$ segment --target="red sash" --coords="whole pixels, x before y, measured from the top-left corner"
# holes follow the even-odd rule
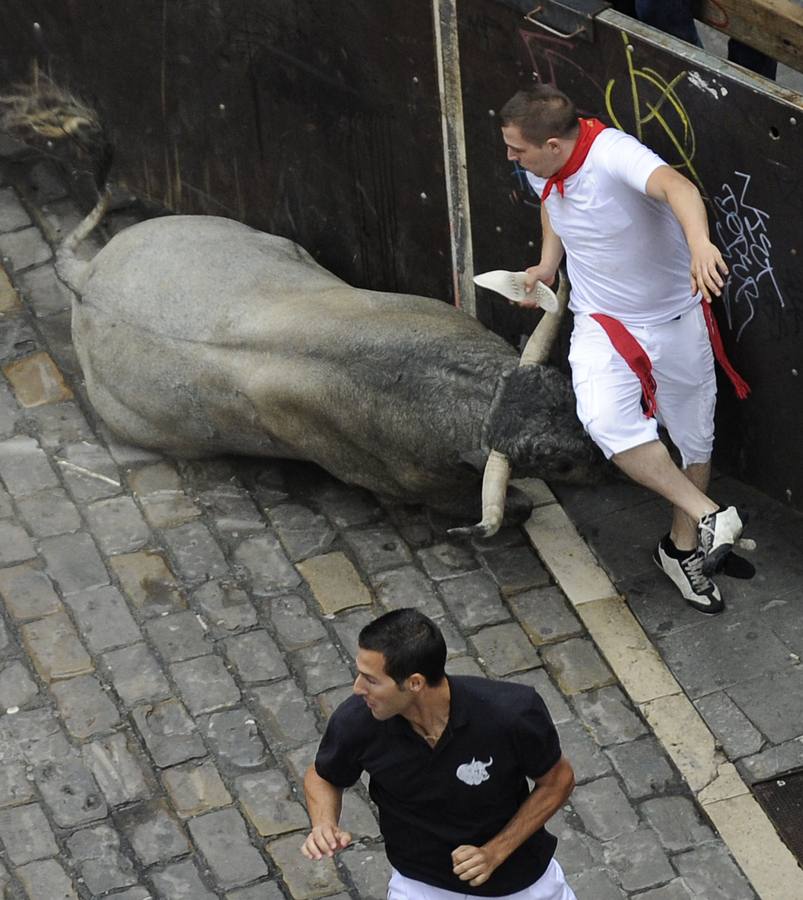
[[[561,169],[547,180],[542,197],[544,203],[555,185],[560,195],[564,195],[564,181],[577,172],[582,166],[595,139],[607,126],[596,118],[586,119],[578,118],[580,128],[579,135],[571,154]]]
[[[657,410],[656,385],[652,372],[652,364],[647,353],[622,323],[612,317],[598,313],[591,313],[591,318],[595,319],[605,331],[614,347],[641,382],[646,418],[654,417]],[[727,357],[718,327],[709,303],[702,301],[704,315],[715,358],[732,383],[739,399],[745,399],[750,392],[749,386],[737,373]]]

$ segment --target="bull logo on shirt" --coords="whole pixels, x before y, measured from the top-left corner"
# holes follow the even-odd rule
[[[488,762],[482,762],[472,758],[471,763],[466,763],[462,764],[457,768],[456,773],[457,778],[465,784],[474,786],[482,783],[490,778],[487,768],[491,766],[493,762],[493,757],[491,757]]]

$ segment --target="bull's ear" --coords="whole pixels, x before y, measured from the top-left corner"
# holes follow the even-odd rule
[[[458,455],[461,461],[477,472],[482,473],[486,463],[488,454],[480,449],[473,449],[471,450],[463,451]]]

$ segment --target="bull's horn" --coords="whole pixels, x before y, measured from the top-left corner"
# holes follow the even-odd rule
[[[487,461],[483,479],[482,498],[482,521],[473,527],[452,529],[448,532],[453,535],[470,535],[482,538],[489,538],[496,534],[502,524],[507,489],[511,468],[507,458],[499,452],[492,449]],[[558,308],[554,313],[545,312],[524,348],[518,366],[545,364],[559,331],[560,322],[568,302],[568,279],[563,273],[557,294]]]

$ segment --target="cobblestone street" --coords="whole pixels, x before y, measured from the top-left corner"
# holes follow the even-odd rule
[[[350,692],[357,633],[364,624],[388,609],[414,605],[441,624],[449,646],[448,672],[516,680],[536,687],[550,709],[579,782],[570,802],[550,824],[560,840],[558,856],[580,900],[750,900],[757,895],[694,800],[694,795],[618,681],[520,528],[508,529],[484,545],[445,539],[443,525],[417,509],[387,506],[309,465],[228,459],[181,462],[117,442],[92,413],[70,341],[70,295],[53,274],[53,243],[80,218],[54,171],[11,143],[0,144],[0,679],[0,881],[5,897],[35,900],[111,897],[121,900],[383,899],[389,870],[364,784],[347,793],[343,820],[356,842],[333,861],[309,863],[298,852],[308,823],[300,784],[331,710]]]

